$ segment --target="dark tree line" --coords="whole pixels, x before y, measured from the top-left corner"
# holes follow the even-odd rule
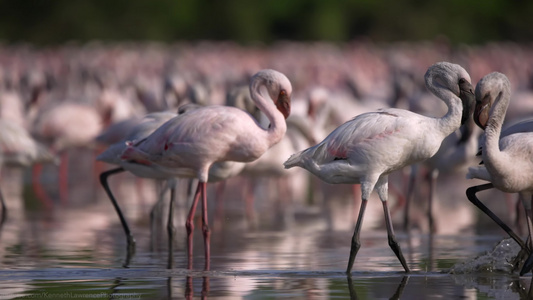
[[[533,27],[530,22],[533,11],[533,1],[481,0],[438,0],[434,1],[406,0],[377,1],[373,0],[266,0],[74,0],[0,0],[0,40],[7,42],[26,41],[39,44],[53,44],[73,40],[82,42],[95,39],[102,40],[157,40],[167,42],[182,40],[233,40],[244,43],[259,42],[269,42],[286,39],[303,41],[310,40],[324,40],[338,42],[361,38],[369,38],[377,42],[408,41],[430,39],[440,36],[446,37],[453,43],[483,43],[489,41],[505,41],[526,42],[533,40]]]

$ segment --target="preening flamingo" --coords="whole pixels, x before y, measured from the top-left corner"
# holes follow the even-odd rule
[[[518,123],[516,129],[508,129],[508,131],[516,133],[500,137],[507,109],[510,101],[511,93],[510,81],[503,73],[494,72],[482,78],[476,86],[476,106],[474,114],[474,120],[478,126],[485,130],[484,141],[482,148],[483,165],[469,168],[467,179],[476,178],[490,182],[489,183],[468,188],[466,194],[469,200],[497,223],[503,229],[521,246],[524,251],[528,251],[525,243],[504,223],[475,196],[477,192],[493,188],[509,193],[518,193],[526,212],[529,235],[529,249],[531,249],[532,219],[531,205],[533,190],[533,132],[522,132],[522,124]],[[529,256],[520,273],[521,275],[530,270],[533,263],[533,256]]]
[[[287,128],[285,120],[290,113],[290,99],[292,92],[291,83],[285,75],[279,72],[267,69],[260,71],[253,76],[250,83],[250,93],[256,105],[266,116],[270,122],[269,129],[263,129],[252,116],[242,110],[233,107],[223,106],[205,106],[170,120],[145,139],[129,145],[122,155],[121,159],[151,166],[164,170],[178,177],[195,178],[199,180],[198,187],[186,222],[189,264],[187,268],[192,268],[192,235],[194,227],[193,219],[198,201],[202,196],[202,228],[204,240],[205,260],[205,270],[210,270],[210,230],[208,226],[206,184],[209,178],[209,169],[215,162],[228,161],[249,162],[258,158],[267,150],[281,140],[285,133]]]
[[[327,183],[361,184],[362,200],[360,210],[351,244],[351,249],[346,273],[350,274],[357,253],[361,245],[359,236],[366,205],[371,192],[376,189],[382,202],[385,216],[389,245],[400,261],[405,271],[410,271],[395,237],[387,204],[388,192],[388,174],[405,166],[426,160],[436,153],[445,137],[457,130],[468,118],[474,95],[469,74],[461,66],[446,62],[439,62],[430,67],[425,74],[425,82],[429,90],[443,101],[448,108],[448,112],[441,118],[426,117],[406,110],[390,108],[359,115],[340,126],[327,136],[321,143],[293,155],[284,163],[286,169],[298,166],[306,169]]]

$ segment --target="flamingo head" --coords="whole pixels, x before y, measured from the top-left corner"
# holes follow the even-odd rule
[[[503,90],[510,90],[510,82],[504,74],[497,72],[493,72],[483,77],[477,84],[475,92],[475,100],[474,121],[480,128],[485,129],[489,121],[493,105],[502,98]]]
[[[252,86],[249,88],[253,99],[253,93],[260,92],[259,89],[260,85],[264,87],[263,92],[266,91],[274,103],[277,109],[281,112],[285,119],[289,116],[291,108],[291,102],[292,86],[288,78],[283,73],[270,69],[264,69],[255,74],[252,79]]]

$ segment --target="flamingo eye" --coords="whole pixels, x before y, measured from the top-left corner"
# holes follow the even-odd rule
[[[462,78],[459,80],[459,84],[463,84],[467,81],[463,78]]]

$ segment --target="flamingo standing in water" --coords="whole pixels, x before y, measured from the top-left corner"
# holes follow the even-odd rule
[[[13,122],[0,119],[0,166],[15,167],[28,167],[37,163],[43,163],[56,162],[57,158],[53,154],[49,152],[45,146],[39,143],[31,137],[27,130]],[[4,198],[0,189],[0,204],[2,207],[2,212],[0,221],[0,225],[3,223],[7,215],[7,210]]]
[[[348,265],[346,273],[350,274],[357,253],[360,247],[360,231],[365,210],[370,194],[375,188],[383,204],[389,245],[400,261],[405,271],[410,271],[395,237],[387,204],[388,192],[388,174],[405,166],[426,160],[436,153],[445,137],[457,130],[468,118],[471,105],[473,101],[473,94],[470,76],[461,66],[446,62],[439,62],[430,67],[425,74],[425,82],[429,90],[443,101],[449,109],[446,115],[440,118],[427,117],[407,110],[391,108],[362,114],[338,127],[320,143],[310,148],[292,155],[284,164],[287,169],[297,166],[306,169],[328,183],[361,184],[362,201],[352,240]]]
[[[515,240],[526,252],[532,249],[531,240],[533,228],[531,207],[533,198],[533,132],[523,132],[523,124],[519,123],[516,128],[506,130],[515,133],[500,137],[505,116],[510,100],[510,82],[503,73],[494,72],[482,78],[476,86],[476,106],[474,114],[474,120],[478,126],[485,130],[485,137],[482,152],[483,165],[469,168],[467,179],[476,178],[490,182],[489,183],[468,188],[466,194],[469,200],[491,218]],[[476,192],[494,188],[509,193],[518,193],[526,212],[526,217],[529,235],[529,247],[504,223],[476,197]],[[533,256],[529,256],[520,273],[522,275],[530,270],[533,263]]]
[[[131,250],[135,243],[131,232],[118,204],[109,187],[108,180],[109,176],[125,171],[128,171],[139,177],[157,179],[170,179],[174,176],[161,172],[155,171],[144,165],[132,163],[120,159],[120,155],[127,146],[125,140],[139,140],[144,139],[164,123],[178,114],[167,112],[160,112],[158,113],[150,113],[140,120],[137,125],[132,128],[127,132],[124,140],[113,144],[109,147],[96,158],[97,160],[120,166],[104,172],[100,175],[100,181],[116,210],[121,222],[127,238],[128,246],[128,250]]]
[[[163,169],[153,168],[150,166],[120,159],[121,154],[127,147],[126,141],[137,141],[145,139],[159,127],[172,118],[198,108],[198,105],[190,104],[186,104],[179,108],[178,114],[170,112],[163,112],[151,113],[140,119],[137,125],[130,129],[123,140],[114,144],[109,147],[96,158],[101,161],[120,166],[104,172],[100,175],[100,182],[111,201],[118,215],[127,238],[127,255],[125,265],[126,267],[134,251],[135,241],[128,224],[114,196],[109,187],[108,181],[108,177],[112,175],[127,171],[140,178],[147,178],[167,181],[167,188],[171,191],[170,202],[169,217],[167,225],[169,240],[169,250],[168,267],[171,268],[173,264],[172,256],[174,230],[173,225],[173,202],[176,184],[175,175],[167,172]],[[235,162],[220,162],[213,164],[209,171],[209,181],[219,181],[236,175],[244,168],[244,164]],[[165,189],[161,193],[157,202],[152,209],[150,214],[151,224],[153,228],[155,218],[156,208],[160,206]]]
[[[285,75],[279,72],[267,69],[260,71],[252,77],[250,84],[250,91],[252,98],[256,105],[266,116],[270,122],[269,129],[263,129],[251,115],[238,108],[225,106],[210,106],[202,107],[181,116],[175,117],[164,124],[146,139],[129,145],[122,155],[121,159],[151,166],[157,169],[161,169],[178,177],[197,178],[199,181],[193,202],[186,221],[189,264],[187,268],[192,269],[192,235],[194,227],[193,219],[198,201],[202,197],[202,228],[204,240],[205,260],[205,270],[210,270],[210,230],[208,226],[206,184],[209,178],[209,169],[214,163],[225,161],[250,162],[260,157],[263,153],[282,139],[286,131],[287,126],[284,120],[290,115],[290,99],[292,92],[291,83]]]

